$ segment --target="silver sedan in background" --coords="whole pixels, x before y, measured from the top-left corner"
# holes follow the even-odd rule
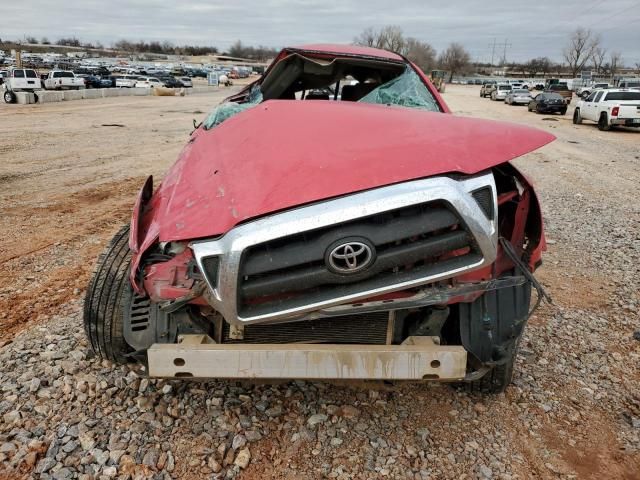
[[[508,93],[505,99],[505,103],[512,105],[528,105],[532,98],[530,91],[526,89],[515,89]]]

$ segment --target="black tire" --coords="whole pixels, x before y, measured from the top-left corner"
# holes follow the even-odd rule
[[[4,98],[5,103],[10,104],[15,103],[16,99],[15,93],[11,91],[7,90],[8,91],[5,91],[3,96]]]
[[[517,355],[520,339],[518,339],[516,346],[511,357],[505,364],[494,367],[489,372],[479,379],[466,384],[466,388],[468,392],[472,393],[495,394],[504,392],[511,383],[513,376],[514,366]]]
[[[561,110],[560,113],[561,115],[565,115],[567,111],[566,107],[565,109]]]
[[[479,379],[466,383],[465,387],[468,391],[493,394],[503,392],[512,381],[515,363],[520,342],[526,323],[531,301],[531,284],[527,282],[524,285],[487,292],[470,304],[459,304],[457,308],[462,343],[472,356],[481,359],[485,356],[484,361],[501,360],[492,369]],[[487,334],[481,333],[483,319],[489,319],[492,330],[491,341],[481,339]],[[494,357],[496,345],[491,343],[500,338],[499,357]]]
[[[608,131],[612,128],[611,127],[608,123],[608,119],[606,113],[602,113],[600,116],[598,123],[598,129],[602,131]]]
[[[579,109],[577,107],[574,111],[572,123],[578,125],[582,123],[582,120]]]
[[[128,246],[129,226],[122,228],[113,238],[106,249],[98,259],[97,266],[86,293],[84,305],[84,328],[92,350],[97,355],[117,363],[126,363],[130,360],[125,356],[133,350],[124,340],[123,319],[125,307],[131,300],[134,293],[129,281],[131,254]]]

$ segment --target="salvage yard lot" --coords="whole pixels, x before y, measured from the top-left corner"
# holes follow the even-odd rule
[[[223,468],[240,469],[232,444],[240,451],[247,439],[252,461],[239,478],[458,478],[462,474],[483,478],[640,478],[640,342],[632,337],[640,328],[640,216],[639,192],[640,130],[599,131],[594,124],[572,125],[570,107],[566,116],[528,114],[526,107],[513,107],[478,97],[479,87],[449,86],[444,98],[456,114],[516,122],[550,131],[558,137],[554,143],[515,162],[535,181],[545,215],[549,248],[538,276],[554,299],[554,305],[544,305],[531,319],[523,341],[514,383],[504,395],[480,398],[440,385],[342,385],[296,382],[273,385],[145,381],[109,365],[89,358],[81,324],[82,295],[97,256],[119,226],[128,220],[134,197],[149,173],[159,178],[174,161],[192,129],[220,99],[236,90],[183,97],[134,97],[27,106],[0,105],[0,227],[3,233],[0,265],[0,413],[0,478],[44,468],[40,453],[29,456],[29,438],[15,432],[24,429],[45,443],[31,452],[64,447],[81,433],[80,446],[70,450],[62,462],[70,471],[88,467],[100,472],[100,453],[126,451],[107,460],[122,473],[150,474],[158,470],[179,478],[201,478]],[[4,449],[25,447],[21,459]]]

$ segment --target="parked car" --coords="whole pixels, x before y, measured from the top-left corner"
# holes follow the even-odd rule
[[[505,103],[512,105],[528,105],[533,98],[529,90],[525,89],[514,89],[509,92],[505,99]]]
[[[43,82],[44,84],[44,88],[48,90],[64,90],[69,89],[76,90],[85,88],[85,83],[84,78],[78,77],[71,71],[54,70],[49,72]]]
[[[42,82],[34,69],[27,69],[15,68],[7,71],[6,76],[3,76],[3,81],[1,86],[3,91],[3,96],[5,103],[14,103],[16,100],[16,92],[29,92],[33,93],[42,89]]]
[[[640,80],[625,80],[621,82],[620,82],[618,86],[618,88],[625,88],[640,89]]]
[[[606,90],[597,90],[591,93],[588,98],[578,102],[574,111],[573,118],[573,124],[580,124],[584,120],[592,121],[597,123],[600,130],[605,131],[609,130],[614,126],[623,126],[640,128],[640,90],[628,89],[610,89]]]
[[[80,74],[75,77],[83,79],[85,86],[85,88],[102,88],[102,79],[98,77],[93,75],[84,74]]]
[[[207,77],[207,71],[206,71],[202,69],[193,69],[189,71],[189,75],[192,77],[208,78]]]
[[[486,81],[482,86],[480,92],[480,97],[487,98],[485,97],[490,97],[491,93],[495,88],[498,82],[494,81]]]
[[[115,87],[115,80],[110,76],[104,76],[100,78],[100,88],[110,88]]]
[[[130,224],[119,230],[100,259],[85,299],[84,323],[90,346],[98,355],[116,362],[143,361],[151,378],[336,378],[465,381],[479,391],[502,392],[511,380],[519,343],[529,312],[533,276],[545,247],[541,211],[532,185],[509,161],[553,141],[552,134],[525,126],[454,116],[424,73],[397,53],[357,46],[311,45],[282,50],[265,75],[219,105],[190,136],[189,144],[154,193],[152,177],[147,179],[135,203]],[[359,83],[343,87],[341,101],[297,101],[300,92],[334,85],[351,74]],[[502,132],[501,141],[495,142],[495,131]]]
[[[192,81],[190,77],[178,77],[177,80],[181,83],[183,87],[188,88],[194,87]]]
[[[607,83],[595,83],[590,85],[579,87],[576,91],[576,95],[577,95],[583,98],[587,98],[591,93],[592,91],[602,89],[606,89],[611,88],[611,85]]]
[[[563,82],[558,82],[549,85],[543,92],[548,92],[555,93],[563,97],[564,100],[567,105],[570,103],[573,95],[573,93],[568,87],[567,83]]]
[[[508,94],[512,89],[511,85],[507,84],[497,84],[495,89],[492,90],[490,95],[491,99],[495,101],[500,100],[504,100]]]
[[[170,75],[164,75],[156,77],[163,83],[165,87],[172,88],[180,88],[183,86],[182,82],[181,82],[174,77]]]
[[[138,75],[122,74],[124,75],[119,75],[115,77],[115,87],[122,88],[131,88],[135,87],[140,77]]]
[[[567,109],[567,105],[564,97],[554,92],[541,92],[531,100],[528,105],[528,111],[534,111],[537,113],[559,113],[565,116]]]
[[[166,86],[157,78],[153,77],[139,77],[135,84],[135,87],[140,88],[149,88],[162,87]]]

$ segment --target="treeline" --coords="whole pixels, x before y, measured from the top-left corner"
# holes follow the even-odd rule
[[[278,50],[273,48],[262,46],[255,47],[243,45],[243,44],[239,39],[231,46],[227,52],[229,56],[260,61],[267,61],[277,56]]]
[[[430,44],[411,37],[405,37],[401,27],[391,25],[378,30],[371,27],[364,30],[359,36],[354,39],[354,44],[358,45],[384,49],[398,53],[406,57],[427,73],[433,69],[440,68],[449,72],[449,81],[455,75],[467,72],[471,65],[471,56],[460,43],[451,43],[448,48],[437,55],[436,51]]]
[[[217,47],[209,46],[198,46],[190,45],[176,46],[167,41],[162,42],[156,41],[147,42],[143,41],[134,42],[126,40],[119,40],[113,44],[114,49],[128,52],[141,53],[184,55],[196,56],[200,55],[217,54],[218,50]]]
[[[217,47],[211,46],[183,45],[175,45],[167,41],[162,42],[158,41],[132,41],[124,39],[115,42],[108,48],[125,52],[136,53],[149,53],[169,55],[186,55],[193,56],[213,54],[217,54],[219,51]],[[55,45],[82,48],[102,50],[106,48],[101,42],[90,42],[82,41],[75,37],[64,37],[53,42]],[[52,43],[46,36],[39,40],[32,36],[25,36],[26,43],[30,44],[51,45]]]

